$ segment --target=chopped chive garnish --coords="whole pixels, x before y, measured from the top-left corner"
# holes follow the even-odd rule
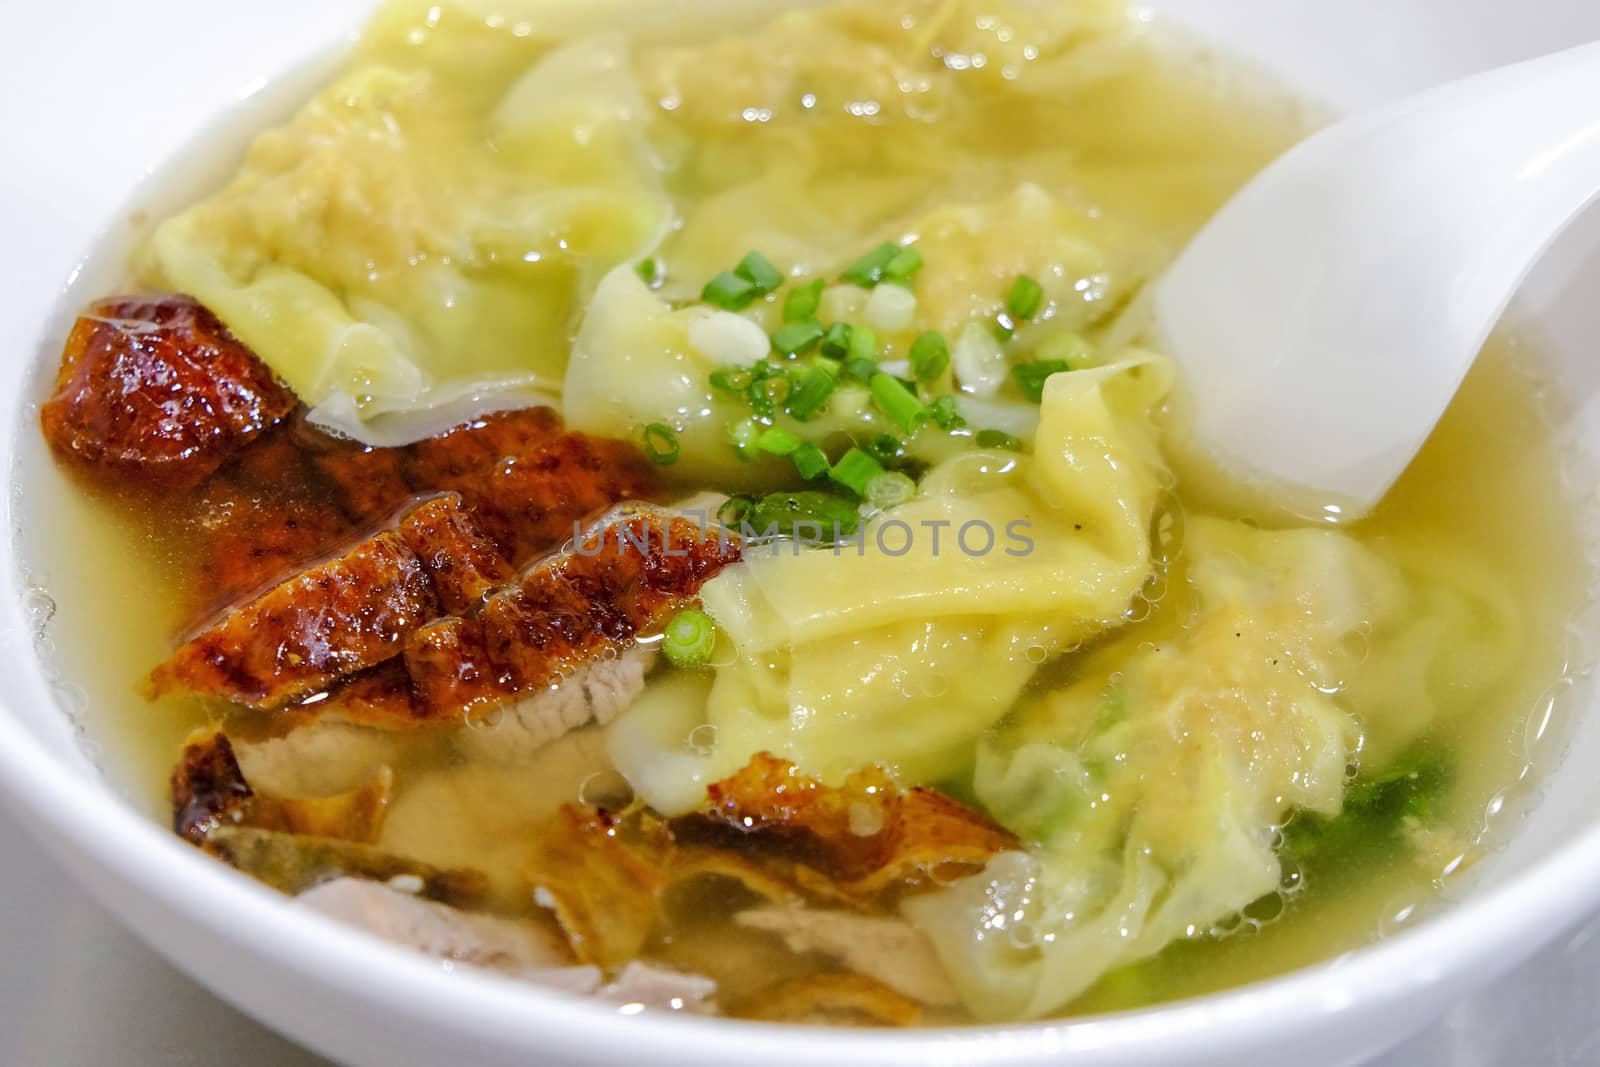
[[[1019,275],[1013,285],[1006,302],[1007,310],[1013,318],[1022,320],[1031,319],[1040,309],[1043,303],[1044,293],[1042,286],[1037,281],[1026,275]]]
[[[844,360],[849,355],[852,328],[848,323],[838,322],[830,325],[821,342],[821,353],[831,359]]]
[[[746,392],[746,398],[751,408],[758,417],[769,421],[777,415],[778,411],[787,401],[791,392],[792,384],[787,375],[781,373],[764,376],[753,382]]]
[[[847,356],[850,360],[866,360],[875,362],[879,355],[879,340],[876,330],[862,323],[851,326]]]
[[[1066,360],[1039,360],[1016,365],[1013,369],[1013,377],[1023,394],[1034,403],[1041,403],[1043,389],[1048,378],[1055,374],[1068,371],[1070,367]]]
[[[732,272],[723,272],[712,279],[704,288],[701,298],[703,302],[726,310],[737,311],[748,307],[760,294],[757,286],[749,280]]]
[[[718,510],[716,516],[718,522],[725,526],[736,526],[755,503],[752,497],[741,495],[731,496]]]
[[[670,465],[676,463],[679,457],[680,449],[677,432],[665,423],[650,423],[644,430],[644,449],[651,460],[660,465]]]
[[[909,360],[915,378],[922,382],[930,382],[938,379],[948,367],[950,358],[949,347],[943,335],[937,331],[927,331],[917,338],[912,344],[909,350]]]
[[[709,378],[710,384],[718,391],[741,399],[754,380],[750,369],[739,367],[724,367],[712,372]]]
[[[878,372],[878,365],[870,359],[853,358],[844,363],[843,372],[845,377],[864,383],[869,382],[872,376]]]
[[[1009,315],[1003,312],[997,316],[992,328],[993,334],[998,341],[1004,344],[1012,340],[1015,335],[1016,329],[1015,323]]]
[[[865,499],[872,505],[880,510],[894,507],[909,501],[916,493],[916,483],[908,476],[899,472],[887,471],[873,478],[866,486]]]
[[[905,454],[901,441],[891,434],[878,434],[873,437],[863,446],[866,451],[882,464],[889,464],[899,459]]]
[[[861,521],[858,506],[854,501],[834,493],[810,490],[797,492],[772,494],[759,500],[744,517],[743,524],[757,535],[766,535],[770,530],[780,535],[795,535],[798,524],[810,524],[813,528],[820,526],[823,532],[833,537],[854,533]]]
[[[864,288],[874,288],[883,278],[887,267],[902,251],[901,246],[892,241],[886,242],[864,256],[843,273],[843,280]]]
[[[990,429],[979,431],[975,439],[977,445],[982,448],[1000,449],[1011,451],[1022,451],[1023,445],[1020,439],[1003,431]]]
[[[808,481],[818,477],[830,470],[830,464],[825,454],[814,444],[808,442],[803,444],[792,453],[790,458],[799,474]]]
[[[939,396],[929,407],[930,415],[934,422],[942,429],[948,430],[960,428],[966,425],[965,419],[960,415],[956,396],[948,395]]]
[[[913,246],[901,248],[892,259],[884,266],[882,274],[883,279],[895,282],[907,282],[924,266],[924,259],[920,252]]]
[[[785,276],[773,264],[757,251],[750,251],[735,269],[734,273],[748,281],[753,285],[759,295],[766,295],[774,292],[783,284]]]
[[[868,484],[875,478],[884,473],[884,468],[872,456],[858,448],[851,448],[832,468],[829,473],[830,479],[837,484],[848,489],[860,497],[865,498]]]
[[[787,323],[779,328],[772,336],[773,347],[782,354],[792,357],[805,352],[822,340],[825,332],[821,324],[814,319],[804,321]]]
[[[763,431],[761,424],[751,417],[729,425],[726,430],[728,441],[744,460],[753,460],[758,452],[757,443]]]
[[[799,436],[787,430],[777,427],[773,427],[765,430],[756,441],[756,445],[759,450],[776,456],[788,456],[795,452],[804,442]]]
[[[692,668],[702,666],[710,660],[716,644],[717,630],[713,620],[701,610],[687,609],[676,614],[666,625],[662,641],[662,651],[670,663],[679,668]]]
[[[836,382],[835,373],[827,364],[820,362],[802,375],[796,388],[792,391],[788,405],[788,411],[797,420],[806,421],[817,415],[834,390]]]
[[[656,288],[660,286],[664,279],[660,262],[652,256],[639,261],[635,268],[638,275],[649,287]]]
[[[824,287],[824,281],[820,278],[808,283],[791,289],[786,297],[783,310],[783,318],[785,322],[801,322],[814,318],[819,308]]]
[[[879,408],[908,434],[914,433],[923,426],[931,415],[912,391],[900,380],[880,371],[873,375],[868,384],[875,402]]]

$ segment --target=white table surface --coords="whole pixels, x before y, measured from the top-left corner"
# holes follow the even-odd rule
[[[269,1032],[194,985],[121,928],[101,908],[70,883],[5,814],[0,816],[0,996],[0,1065],[8,1067],[316,1067],[326,1062]],[[1567,937],[1492,993],[1458,1006],[1438,1026],[1372,1067],[1593,1067],[1600,1064],[1600,919]]]

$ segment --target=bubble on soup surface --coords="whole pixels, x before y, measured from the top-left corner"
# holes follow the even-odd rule
[[[689,751],[700,756],[709,756],[714,752],[718,734],[718,727],[712,723],[702,723],[693,728],[689,733],[686,739],[686,746]]]
[[[619,810],[627,807],[634,800],[634,792],[630,782],[620,773],[614,770],[600,770],[590,774],[583,779],[578,788],[578,799],[581,804],[609,810]]]

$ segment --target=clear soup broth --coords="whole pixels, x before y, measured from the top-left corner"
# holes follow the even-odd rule
[[[366,848],[484,880],[466,910],[549,935],[561,961],[614,974],[630,959],[711,980],[702,1010],[787,1021],[972,1023],[1083,1015],[1190,997],[1333,958],[1404,923],[1495,842],[1490,812],[1530,777],[1525,734],[1559,689],[1586,565],[1542,401],[1539,355],[1509,336],[1492,343],[1421,455],[1373,516],[1336,529],[1220,510],[1227,489],[1172,472],[1166,403],[1174,370],[1144,346],[1137,294],[1224,199],[1308,128],[1308,111],[1225,62],[1132,21],[1116,4],[895,1],[745,15],[696,39],[644,18],[632,41],[533,3],[527,20],[469,5],[386,4],[330,87],[258,137],[229,182],[187,189],[170,173],[151,197],[175,203],[84,273],[135,290],[188,292],[296,391],[312,421],[266,431],[367,454],[340,436],[432,437],[463,420],[436,412],[453,383],[550,398],[569,428],[655,457],[655,501],[807,492],[795,449],[740,454],[740,426],[784,430],[817,447],[834,472],[887,433],[896,449],[869,455],[897,500],[860,492],[863,548],[747,549],[691,599],[717,624],[715,652],[697,664],[654,663],[627,705],[528,740],[532,698],[405,730],[346,715],[345,678],[271,709],[191,685],[151,697],[150,676],[222,606],[260,593],[216,588],[217,490],[160,491],[72,471],[31,431],[18,448],[22,556],[55,606],[48,651],[109,777],[154,818],[171,818],[173,766],[195,731],[224,730],[255,793],[304,800],[387,784]],[[761,752],[829,791],[876,765],[888,792],[927,789],[958,803],[1008,843],[955,870],[925,862],[892,889],[861,896],[841,872],[682,823]],[[652,848],[721,850],[710,871],[648,888],[655,912],[627,954],[598,955],[561,906],[582,862],[551,844],[562,808],[647,820]],[[316,550],[271,581],[327,558],[429,493],[409,492],[350,519],[349,484],[332,477],[247,493],[267,514],[346,515]],[[895,517],[1028,526],[1029,554],[890,549],[876,536]],[[855,381],[843,347],[822,409],[801,418],[793,407],[835,324],[876,324],[867,377]],[[861,960],[818,931],[743,917],[787,907],[889,925],[881,960]],[[775,409],[716,385],[738,343],[734,314],[757,332],[756,361],[786,383]],[[783,280],[736,309],[703,287],[756,248]],[[884,240],[921,250],[910,276],[848,285],[853,263]],[[876,395],[883,376],[927,413],[910,429]],[[673,641],[657,618],[604,657]],[[905,959],[936,961],[938,990],[907,989]],[[782,330],[816,321],[819,336],[790,358]],[[853,834],[873,841],[882,829],[855,799]],[[317,363],[364,330],[360,359]],[[789,298],[816,278],[817,304],[796,317]],[[1041,305],[1018,304],[1018,276],[1040,283]],[[856,509],[844,475],[815,482]],[[927,371],[927,334],[939,334],[946,364]]]

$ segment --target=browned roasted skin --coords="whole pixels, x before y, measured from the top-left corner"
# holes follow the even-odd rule
[[[171,780],[174,831],[196,845],[204,844],[213,833],[224,827],[245,827],[370,844],[378,839],[391,795],[393,778],[391,770],[384,766],[368,784],[347,793],[315,798],[281,798],[259,793],[250,786],[238,763],[228,737],[219,730],[198,731],[186,741]]]
[[[185,295],[164,295],[106,299],[93,304],[76,322],[65,346],[55,394],[40,410],[43,433],[58,453],[86,470],[117,478],[131,476],[165,487],[195,485],[296,407],[296,398],[249,349],[235,339],[209,311]]]
[[[432,582],[441,607],[447,615],[465,614],[479,607],[490,592],[508,583],[514,576],[513,568],[484,533],[456,494],[449,494],[423,503],[406,513],[399,525],[400,536],[422,563]]]
[[[422,628],[406,643],[405,662],[418,702],[431,714],[459,719],[526,693],[551,686],[608,650],[628,646],[641,634],[659,626],[695,597],[704,582],[740,557],[739,543],[718,531],[659,511],[623,509],[587,530],[570,549],[533,566],[516,586],[491,596],[477,615],[444,619]]]
[[[396,531],[385,531],[363,541],[344,555],[300,573],[233,611],[187,643],[151,675],[155,693],[181,689],[213,695],[258,708],[277,708],[318,690],[343,677],[377,665],[401,653],[406,636],[439,613],[438,599],[422,562]]]

